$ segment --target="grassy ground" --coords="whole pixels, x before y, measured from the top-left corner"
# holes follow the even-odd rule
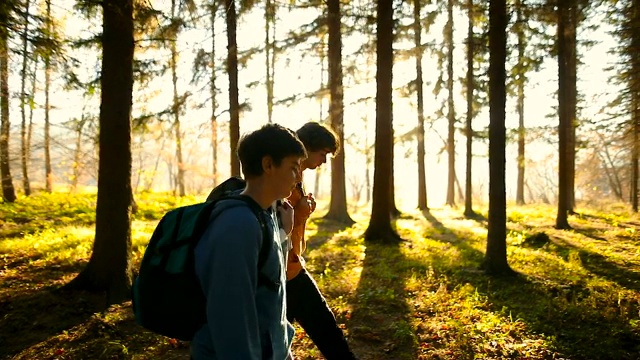
[[[570,217],[573,231],[553,230],[555,209],[548,206],[509,207],[508,212],[508,260],[519,276],[491,279],[478,270],[485,248],[486,222],[482,215],[473,220],[464,218],[459,210],[444,208],[425,213],[407,212],[394,224],[405,241],[396,246],[365,244],[361,236],[367,224],[367,213],[353,210],[356,225],[349,227],[316,218],[309,225],[307,236],[310,240],[308,265],[349,338],[355,353],[362,359],[640,359],[640,218],[624,207],[578,208],[579,214]],[[134,323],[129,303],[104,309],[103,296],[60,290],[86,263],[90,255],[93,235],[95,195],[36,195],[13,205],[0,203],[0,359],[188,359],[188,344],[149,333]],[[151,231],[164,211],[178,205],[195,202],[195,197],[177,201],[163,196],[138,195],[139,210],[133,223],[133,257],[136,269]],[[297,359],[318,359],[322,357],[300,328],[294,346]]]

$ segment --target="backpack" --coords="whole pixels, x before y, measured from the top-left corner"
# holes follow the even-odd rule
[[[258,286],[266,285],[273,288],[276,284],[263,274],[261,270],[269,256],[271,244],[266,240],[270,239],[268,228],[261,214],[263,210],[252,198],[238,194],[245,185],[244,180],[232,176],[214,189],[205,202],[173,209],[164,215],[155,229],[145,251],[138,275],[134,281],[132,291],[132,304],[136,322],[147,329],[165,336],[182,340],[191,340],[196,332],[206,321],[206,298],[196,275],[194,249],[212,220],[211,213],[218,202],[227,199],[242,200],[256,216],[262,228],[262,243],[258,258]]]

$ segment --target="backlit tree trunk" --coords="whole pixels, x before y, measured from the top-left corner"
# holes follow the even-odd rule
[[[130,208],[132,203],[131,180],[131,127],[130,118],[132,102],[134,38],[133,33],[133,0],[106,0],[103,4],[103,18],[101,92],[99,150],[98,193],[96,215],[96,233],[92,255],[86,268],[70,283],[68,287],[107,292],[107,304],[120,303],[130,298],[132,276],[130,260],[131,249]]]
[[[558,60],[558,97],[559,125],[558,129],[559,137],[558,205],[556,223],[556,228],[561,229],[569,229],[571,228],[568,222],[568,213],[571,209],[570,202],[570,175],[571,156],[569,155],[571,142],[570,138],[573,120],[570,114],[570,98],[568,85],[570,74],[569,76],[570,28],[566,25],[570,20],[570,6],[569,1],[560,1],[557,10],[557,38]]]
[[[505,117],[506,89],[505,83],[506,77],[505,67],[506,59],[506,37],[507,13],[505,0],[490,0],[489,37],[490,59],[489,78],[490,110],[489,139],[489,166],[490,170],[489,187],[489,207],[487,245],[485,256],[482,267],[489,274],[508,274],[514,272],[507,263],[506,242],[506,196],[505,173],[505,148],[506,140]]]
[[[26,114],[27,98],[26,90],[27,76],[27,71],[29,62],[28,49],[28,36],[30,16],[30,1],[26,0],[24,5],[25,9],[24,18],[24,27],[22,37],[23,44],[22,49],[23,53],[21,75],[20,110],[21,108],[21,161],[23,189],[26,197],[31,194],[31,190],[28,170],[30,155],[29,149],[27,146],[27,118]]]
[[[178,93],[177,84],[177,59],[178,57],[176,45],[178,34],[174,33],[170,42],[170,51],[171,55],[170,60],[170,64],[172,79],[173,101],[172,111],[173,115],[173,128],[175,137],[176,155],[177,169],[176,182],[178,193],[178,195],[182,197],[186,195],[185,188],[185,174],[182,150],[182,139],[180,114],[182,109],[181,99]],[[176,5],[175,0],[172,0],[171,5],[171,16],[172,20],[175,19]]]
[[[51,59],[51,49],[46,49],[44,57],[45,77],[45,95],[44,118],[44,145],[45,167],[45,191],[50,192],[53,190],[53,175],[51,163],[50,148],[51,139],[50,138],[50,104],[49,99],[50,95]],[[45,22],[47,30],[47,36],[51,38],[51,33],[53,28],[51,14],[51,0],[46,0],[46,15]]]
[[[448,46],[447,53],[447,72],[448,76],[447,83],[448,96],[447,105],[448,112],[447,116],[448,122],[447,150],[448,158],[448,176],[447,185],[446,204],[450,206],[455,206],[455,180],[456,176],[455,171],[455,113],[453,87],[454,82],[453,61],[454,46],[453,33],[454,29],[453,20],[453,0],[448,0],[447,7],[448,20],[445,26],[445,40]]]
[[[329,108],[329,114],[332,128],[337,132],[341,144],[344,144],[344,121],[343,116],[344,112],[343,97],[342,51],[341,28],[341,21],[340,0],[327,0],[328,12],[327,11],[328,20],[328,53],[329,85],[331,98]],[[345,152],[343,146],[342,150],[331,160],[331,198],[329,210],[325,218],[336,220],[347,223],[354,223],[348,213],[346,199],[345,168]]]
[[[6,1],[4,4],[0,4],[0,175],[2,179],[2,197],[4,201],[12,203],[16,200],[16,196],[11,174],[10,169],[9,142],[10,127],[9,110],[9,89],[8,85],[9,75],[9,68],[8,64],[9,58],[9,50],[8,46],[9,34],[9,5]]]
[[[473,107],[474,95],[474,44],[473,19],[473,0],[467,0],[468,11],[467,57],[467,77],[466,81],[467,89],[467,114],[465,134],[466,134],[466,161],[465,165],[466,169],[465,180],[465,207],[464,214],[468,217],[475,215],[472,206],[472,150],[473,134],[472,123],[474,115]]]
[[[225,15],[227,30],[227,70],[229,78],[229,105],[230,121],[229,128],[230,134],[229,138],[230,142],[230,171],[232,176],[240,176],[240,166],[239,159],[235,155],[240,133],[239,124],[239,110],[238,72],[237,43],[236,35],[237,29],[237,18],[235,0],[225,0]]]
[[[517,176],[516,203],[519,205],[525,205],[524,194],[525,158],[525,137],[524,114],[524,104],[525,96],[524,89],[526,81],[526,73],[524,68],[525,46],[525,38],[522,12],[525,5],[523,0],[516,0],[515,4],[516,18],[516,27],[518,42],[517,46],[518,54],[518,62],[516,74],[517,98],[517,104],[516,108],[518,115],[518,144],[517,167]]]
[[[392,118],[392,106],[393,30],[393,0],[379,0],[377,4],[377,35],[376,50],[377,56],[376,69],[376,82],[377,86],[376,99],[376,126],[373,197],[371,218],[364,236],[367,241],[386,242],[392,243],[397,242],[401,239],[391,226],[390,212],[391,208],[389,193],[391,172],[391,149],[393,145]]]
[[[421,42],[422,25],[421,24],[421,0],[414,0],[414,37],[416,56],[416,91],[418,116],[417,139],[418,185],[418,208],[421,210],[428,210],[427,199],[426,175],[425,164],[425,143],[424,110],[423,87],[422,61],[423,55],[423,48]]]

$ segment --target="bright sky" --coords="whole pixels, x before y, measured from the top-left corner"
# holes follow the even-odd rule
[[[190,84],[193,59],[199,48],[211,51],[211,38],[206,29],[209,25],[203,22],[197,29],[182,32],[179,43],[179,92],[191,91],[192,95],[186,114],[182,116],[186,147],[185,160],[189,165],[188,179],[195,188],[202,187],[206,180],[196,174],[207,175],[211,170],[208,124],[211,110],[194,108],[195,104],[205,101],[209,94],[209,89]],[[375,67],[367,68],[367,61],[375,61],[353,51],[371,36],[353,35],[344,38],[344,67],[357,60],[359,70],[368,72],[369,82],[354,84],[353,80],[345,77],[345,137],[356,137],[359,144],[364,144],[366,134],[371,144],[375,129],[375,102],[352,105],[359,97],[375,97]],[[602,105],[615,91],[606,85],[608,76],[603,69],[616,59],[606,53],[612,40],[601,30],[596,33],[579,35],[603,42],[591,49],[581,51],[584,64],[579,71],[579,89],[587,100],[584,116],[595,116]],[[321,74],[319,58],[293,50],[278,54],[275,75],[275,100],[302,93],[311,93],[320,87]],[[251,109],[241,115],[241,132],[247,132],[266,123],[266,92],[264,88],[265,66],[264,53],[257,53],[240,71],[240,102],[249,101]],[[549,55],[539,73],[534,75],[526,90],[527,97],[525,108],[527,126],[549,125],[558,122],[555,118],[546,118],[557,104],[553,94],[556,88],[557,66],[554,58]],[[429,204],[436,207],[443,203],[446,190],[446,154],[442,151],[446,130],[446,119],[437,119],[427,133],[427,171]],[[401,207],[414,208],[417,188],[417,167],[415,159],[415,142],[396,145],[396,173],[397,197]],[[160,153],[159,171],[165,173],[174,155],[169,135],[164,141],[155,141],[149,136],[134,144],[134,166],[150,173]],[[312,99],[274,108],[274,120],[295,129],[308,121],[319,121],[321,113],[327,117],[327,104]],[[88,101],[90,112],[97,114],[99,107],[98,98],[83,102],[81,93],[61,91],[59,80],[52,94],[52,123],[57,124],[81,115],[83,106]],[[159,111],[167,107],[173,97],[168,72],[134,94],[134,117],[142,110]],[[242,16],[239,22],[238,43],[240,51],[262,47],[264,42],[264,16],[262,8]],[[431,91],[437,74],[436,56],[426,52],[423,64],[425,80],[425,117],[431,120],[446,95],[444,91],[436,99]],[[414,97],[407,99],[394,94],[394,127],[397,136],[407,132],[418,124]],[[91,24],[64,10],[71,8],[71,0],[55,10],[66,35],[88,35],[99,30],[99,24]],[[282,9],[278,14],[276,39],[285,39],[289,33],[312,21],[318,15],[313,11],[297,11],[291,14]],[[460,11],[456,16],[455,39],[455,77],[463,77],[466,71],[465,58],[466,17]],[[474,146],[474,180],[477,191],[487,193],[487,144],[476,142]],[[350,182],[363,183],[365,159],[361,152],[347,145],[346,154],[348,179],[347,188],[351,193]],[[415,78],[415,59],[396,63],[394,69],[394,83],[397,88]],[[515,147],[510,145],[507,151],[507,184],[509,194],[515,194]],[[216,51],[221,65],[226,49],[225,21],[220,17],[216,24]],[[460,185],[464,188],[464,139],[458,131],[456,165]],[[462,128],[466,111],[466,103],[460,83],[456,81],[455,90],[456,113]],[[81,67],[88,73],[100,64],[96,52],[86,51],[73,54],[83,61]],[[528,149],[527,157],[540,162],[557,149],[547,146]],[[219,72],[217,85],[221,92],[218,98],[221,108],[226,108],[228,86],[225,73]],[[423,35],[423,41],[440,41],[445,19],[443,15],[432,27],[432,33]],[[227,176],[229,150],[226,141],[220,148],[219,169]],[[515,100],[509,99],[507,113],[507,127],[516,127]],[[17,100],[13,102],[14,143],[18,139],[19,111]],[[488,108],[475,119],[474,128],[480,129],[488,125]],[[153,5],[168,12],[170,2],[155,0]],[[157,186],[166,187],[168,183],[166,174],[154,181]],[[15,72],[11,84],[11,89],[19,89],[19,75]],[[168,60],[168,50],[161,50],[150,56],[164,55]],[[229,115],[222,114],[219,120],[226,124]],[[141,153],[154,154],[149,160],[135,161],[146,158]],[[313,186],[313,176],[307,176],[309,189]],[[591,21],[602,24],[601,18],[595,17]],[[247,88],[248,84],[258,82],[257,86]],[[40,97],[35,100],[41,105],[44,99]],[[398,43],[395,48],[408,46]]]

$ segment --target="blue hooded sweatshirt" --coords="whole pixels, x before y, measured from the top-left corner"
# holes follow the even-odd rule
[[[262,242],[262,232],[260,224],[251,209],[241,200],[230,199],[221,201],[216,205],[211,217],[214,218],[195,249],[195,264],[196,272],[207,299],[206,311],[207,315],[207,322],[195,335],[191,343],[191,355],[195,360],[226,359],[266,359],[283,360],[288,358],[293,329],[286,319],[285,286],[286,282],[285,261],[281,240],[274,216],[271,212],[264,211],[262,215],[272,235],[263,246],[271,246],[269,255],[261,271],[274,283],[278,284],[277,289],[258,285],[258,258]]]

